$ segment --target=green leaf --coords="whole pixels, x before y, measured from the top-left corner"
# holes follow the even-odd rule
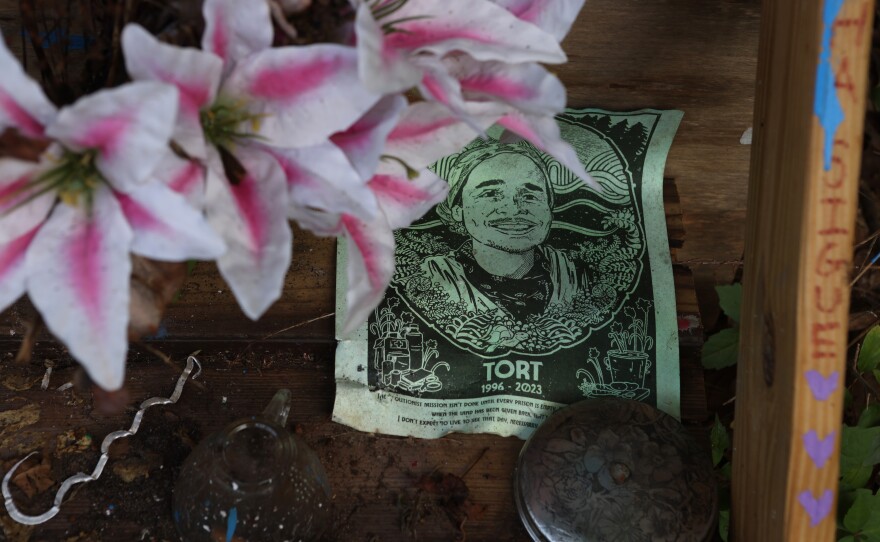
[[[841,480],[840,484],[843,489],[856,489],[864,487],[870,479],[874,465],[880,463],[880,427],[864,428],[843,426],[841,445],[841,459],[840,466]]]
[[[838,513],[838,531],[842,533],[853,534],[857,529],[851,528],[854,522],[858,521],[858,513],[851,513],[856,501],[860,499],[860,496],[864,494],[870,495],[873,493],[868,489],[861,488],[859,489],[844,491],[840,491],[838,497],[838,504],[839,508]]]
[[[852,490],[839,489],[838,496],[836,519],[838,536],[843,536],[848,533],[843,526],[843,521],[846,514],[855,501],[857,495],[859,491],[863,491],[862,489]]]
[[[735,365],[737,363],[738,355],[739,333],[738,329],[728,328],[710,336],[704,345],[702,351],[702,363],[705,368],[710,369],[719,369]]]
[[[740,322],[741,312],[742,290],[742,285],[738,283],[725,286],[716,286],[715,288],[719,298],[720,307],[727,316],[736,322]]]
[[[720,538],[725,542],[729,541],[728,540],[729,534],[729,530],[730,510],[719,510],[718,525],[718,530]]]
[[[858,427],[865,428],[880,426],[880,404],[871,404],[861,413],[857,425]]]
[[[857,362],[858,370],[862,372],[871,372],[880,368],[880,326],[874,326],[866,335],[860,348]]]
[[[710,435],[713,463],[714,467],[718,465],[724,457],[724,453],[730,447],[730,439],[727,431],[725,427],[721,422],[717,414],[716,415],[715,422],[711,430]]]
[[[880,369],[876,369],[873,371],[873,375],[875,379],[879,384],[880,382]]]
[[[855,536],[855,540],[875,542],[880,540],[880,495],[875,495],[869,490],[865,489],[857,492],[856,499],[846,514],[843,521],[844,528]]]
[[[727,480],[732,480],[732,464],[729,462],[723,465],[719,470],[722,477]]]
[[[844,537],[839,539],[838,538],[838,542],[858,542],[852,535],[848,535]]]

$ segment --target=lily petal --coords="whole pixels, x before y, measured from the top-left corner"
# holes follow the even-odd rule
[[[341,222],[341,215],[337,213],[329,213],[322,210],[293,203],[289,208],[289,217],[297,222],[300,228],[307,230],[320,237],[337,237],[343,234],[343,228]]]
[[[552,116],[543,116],[525,115],[518,112],[511,112],[498,121],[498,124],[517,134],[532,143],[537,148],[553,157],[592,188],[598,191],[603,191],[601,187],[586,171],[575,150],[561,138],[559,126]]]
[[[393,232],[385,220],[384,216],[380,214],[371,222],[363,222],[349,215],[343,215],[341,222],[344,228],[347,247],[347,273],[348,281],[346,318],[343,327],[343,334],[348,334],[356,329],[367,319],[374,308],[380,303],[393,276],[395,265],[395,242]]]
[[[345,153],[351,163],[362,179],[368,179],[372,176],[376,169],[387,138],[407,105],[406,99],[400,95],[389,95],[380,100],[362,117],[343,132],[339,132],[331,136],[330,140]]]
[[[74,151],[96,150],[98,154],[96,160],[97,167],[116,190],[126,192],[149,179],[167,149],[174,126],[178,104],[178,91],[174,86],[153,82],[135,82],[112,89],[100,91],[85,97],[68,107],[61,110],[55,123],[47,129],[47,134]]]
[[[95,383],[106,390],[117,390],[123,383],[127,345],[127,328],[129,317],[129,286],[131,267],[129,252],[132,233],[115,199],[109,189],[101,187],[94,192],[91,211],[82,206],[58,205],[35,237],[26,257],[27,287],[30,298],[42,315],[51,332],[66,345],[74,357],[81,363]]]
[[[268,2],[261,0],[206,0],[202,8],[206,24],[202,39],[202,49],[220,57],[226,64],[224,72],[228,74],[237,62],[251,54],[270,48],[273,40],[273,30]]]
[[[521,20],[529,22],[550,33],[560,42],[568,33],[584,4],[586,0],[491,0],[508,10]]]
[[[25,263],[27,250],[40,227],[35,228],[5,243],[0,243],[0,313],[24,294],[26,289],[26,270]]]
[[[466,99],[471,100],[491,100],[508,104],[522,112],[540,115],[554,115],[564,110],[566,102],[566,93],[563,84],[543,67],[535,63],[511,64],[500,62],[478,62],[463,55],[445,59],[446,65],[453,76],[457,78]]]
[[[185,197],[187,201],[193,208],[201,210],[204,206],[205,180],[205,167],[193,160],[182,159],[171,152],[167,152],[152,175],[165,184],[175,192]]]
[[[2,34],[0,34],[0,71],[3,75],[0,79],[0,133],[10,127],[16,128],[24,135],[30,137],[42,137],[46,126],[51,123],[57,113],[57,109],[47,98],[40,85],[26,74],[20,64],[6,46]]]
[[[214,150],[209,148],[209,163],[206,193],[206,211],[209,224],[222,236],[227,246],[227,252],[217,260],[218,268],[247,316],[255,320],[281,295],[285,276],[291,260],[292,234],[287,221],[288,194],[283,172],[277,163],[271,156],[243,148],[237,151],[236,156],[246,172],[234,186],[223,175],[219,157]]]
[[[37,197],[36,189],[28,184],[45,170],[45,165],[13,159],[0,159],[0,243],[10,242],[31,230],[43,221],[48,214],[55,199],[55,192],[51,190]]]
[[[468,112],[461,84],[449,71],[449,65],[439,58],[426,55],[418,58],[418,63],[425,71],[418,87],[419,91],[428,99],[443,104],[460,120],[467,124],[483,137],[486,137],[485,128],[478,120],[473,118]]]
[[[200,111],[214,101],[219,87],[223,68],[223,61],[214,54],[192,48],[182,48],[162,43],[137,24],[128,24],[122,32],[122,43],[127,71],[135,81],[158,81],[173,85],[179,90],[180,112],[173,137],[190,155],[199,158],[205,158],[205,142],[200,120]]]
[[[463,122],[444,105],[433,102],[419,102],[410,105],[388,137],[384,153],[402,160],[409,166],[417,170],[429,166],[439,159],[459,150],[480,134],[471,127]],[[494,104],[485,108],[481,104],[469,107],[468,111],[485,129],[503,115]]]
[[[256,132],[269,145],[279,147],[300,147],[318,144],[334,133],[346,129],[369,110],[378,100],[380,96],[366,90],[358,79],[357,54],[354,48],[333,44],[319,44],[310,46],[274,48],[255,54],[242,61],[223,86],[223,93],[245,98],[253,114],[263,115]]]
[[[358,46],[361,50],[364,72],[381,68],[381,76],[402,74],[411,77],[414,70],[405,67],[406,55],[432,53],[440,57],[455,51],[465,52],[479,61],[495,60],[513,63],[530,62],[560,63],[566,61],[566,56],[553,36],[534,25],[520,20],[508,11],[488,0],[471,0],[467,2],[438,2],[434,0],[409,0],[396,11],[377,24],[392,26],[392,31],[383,33],[380,44],[375,44],[375,28],[358,28]],[[386,91],[401,90],[400,84],[410,82],[405,77],[394,77],[378,88]],[[370,37],[364,44],[361,37]],[[381,81],[375,81],[374,85],[381,85]],[[365,9],[362,5],[359,12]]]
[[[225,244],[218,234],[210,227],[202,214],[189,206],[184,198],[162,183],[155,182],[138,187],[127,194],[116,192],[116,198],[133,232],[131,252],[150,258],[163,261],[182,261],[190,259],[211,260],[221,256],[225,251]]]
[[[390,228],[395,229],[407,227],[415,220],[422,217],[426,213],[436,204],[445,198],[449,189],[448,184],[432,172],[428,170],[421,170],[418,177],[410,180],[400,166],[388,167],[384,165],[368,184],[370,190],[375,194],[384,215]]]
[[[403,91],[416,85],[422,77],[422,69],[410,60],[408,52],[396,50],[385,45],[385,33],[374,17],[370,8],[365,1],[357,9],[355,28],[357,40],[359,75],[365,86],[375,92],[388,94]]]
[[[300,149],[284,149],[264,148],[265,151],[276,159],[284,172],[288,185],[290,206],[314,208],[333,213],[348,213],[367,220],[375,216],[378,211],[376,200],[364,181],[351,164],[343,151],[331,143],[326,143]]]

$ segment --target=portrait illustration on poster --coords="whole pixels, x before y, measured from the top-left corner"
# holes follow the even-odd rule
[[[515,415],[533,424],[549,406],[557,406],[588,397],[613,396],[645,401],[677,413],[678,398],[674,294],[662,199],[662,166],[681,113],[649,110],[617,114],[592,110],[570,111],[557,118],[562,136],[571,143],[602,190],[593,191],[553,159],[496,126],[458,153],[437,161],[431,168],[450,185],[447,197],[413,226],[396,232],[396,272],[384,299],[360,334],[342,339],[337,356],[337,378],[342,391],[360,389],[378,401],[389,394],[410,397],[408,408],[429,397],[434,410],[444,403],[490,399],[480,410],[475,408],[453,429],[523,435],[523,426],[508,427],[513,413],[499,417],[505,398],[523,403]],[[399,427],[388,432],[420,435],[425,432]],[[367,369],[348,379],[353,362]],[[344,421],[341,404],[337,399],[337,417]]]

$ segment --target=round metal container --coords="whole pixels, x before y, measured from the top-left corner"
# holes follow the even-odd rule
[[[515,480],[515,496],[520,517],[534,540],[543,542],[608,541],[645,542],[702,542],[708,539],[715,524],[718,502],[716,482],[708,452],[697,445],[675,419],[646,404],[634,401],[608,398],[586,400],[557,411],[541,425],[525,444],[519,458]]]

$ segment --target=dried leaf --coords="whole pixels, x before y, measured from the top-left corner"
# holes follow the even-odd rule
[[[19,472],[12,478],[12,482],[30,499],[54,486],[55,482],[52,476],[51,464],[48,457],[44,457],[42,462],[28,469]]]
[[[141,458],[137,457],[130,457],[113,464],[112,471],[121,478],[123,482],[130,483],[140,478],[145,478],[149,477],[150,469],[148,462]]]
[[[37,423],[40,417],[41,411],[40,407],[34,404],[30,404],[21,408],[8,410],[0,412],[0,436],[10,435],[18,431],[24,427]]]
[[[1,538],[9,542],[30,542],[34,527],[20,524],[4,513],[0,515],[0,534],[5,535],[5,538],[0,537]]]

